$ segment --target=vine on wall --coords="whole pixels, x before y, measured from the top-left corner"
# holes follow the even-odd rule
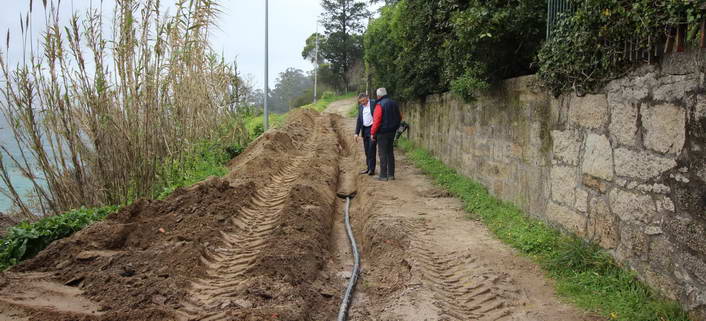
[[[702,24],[705,17],[704,10],[704,0],[687,1],[681,0],[592,0],[588,1],[572,0],[572,6],[576,11],[563,15],[553,30],[552,38],[546,42],[538,54],[539,76],[544,85],[557,94],[571,90],[580,92],[595,91],[611,80],[622,76],[632,68],[638,65],[654,61],[665,52],[674,50],[675,42],[682,38],[686,46],[696,47],[703,33]]]

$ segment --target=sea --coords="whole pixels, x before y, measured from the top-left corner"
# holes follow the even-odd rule
[[[5,165],[9,170],[10,177],[13,184],[20,194],[21,195],[28,193],[31,189],[31,182],[21,174],[11,162],[7,158],[3,151],[3,161]],[[7,122],[2,114],[0,112],[0,145],[6,148],[14,155],[19,155],[19,149],[14,140],[12,132],[8,127]],[[0,212],[6,212],[12,208],[12,202],[4,194],[0,193]],[[2,181],[0,181],[0,189],[4,189],[6,187]]]

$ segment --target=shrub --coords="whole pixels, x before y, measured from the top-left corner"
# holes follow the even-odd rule
[[[531,73],[535,70],[531,65],[544,37],[545,31],[546,4],[544,0],[485,1],[476,0],[470,1],[447,0],[442,1],[403,0],[394,5],[385,6],[380,18],[371,23],[365,37],[366,61],[371,68],[375,82],[387,88],[397,96],[406,99],[452,90],[460,96],[469,99],[479,90],[503,79]]]
[[[645,59],[627,59],[632,53],[650,50],[664,35],[669,33],[670,26],[689,23],[693,25],[688,34],[690,39],[695,39],[697,32],[694,22],[703,20],[705,15],[699,1],[663,0],[639,0],[635,1],[619,0],[593,0],[589,1],[572,1],[574,12],[562,15],[552,32],[552,37],[541,49],[537,58],[540,67],[539,77],[543,84],[557,95],[572,89],[581,92],[596,91],[612,79],[620,77],[637,65],[644,63]]]
[[[326,91],[321,95],[320,99],[323,100],[329,100],[337,96],[335,92],[330,91]]]
[[[25,222],[9,229],[6,237],[0,240],[0,272],[24,259],[32,257],[48,246],[51,242],[71,235],[87,226],[104,218],[108,215],[117,211],[118,207],[112,206],[93,209],[81,209],[68,212],[64,214],[48,217],[33,223]]]

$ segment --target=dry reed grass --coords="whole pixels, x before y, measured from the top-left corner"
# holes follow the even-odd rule
[[[237,87],[242,84],[234,67],[226,63],[211,51],[208,41],[209,32],[219,12],[219,5],[214,0],[176,0],[176,14],[169,16],[162,14],[160,0],[118,0],[113,10],[114,18],[107,24],[100,9],[91,9],[82,15],[74,14],[66,26],[61,26],[57,4],[44,0],[46,27],[38,49],[30,49],[25,63],[14,66],[9,65],[7,57],[0,53],[0,70],[6,81],[0,89],[0,110],[7,119],[20,150],[20,155],[12,155],[4,145],[0,145],[0,191],[11,198],[19,214],[25,219],[54,214],[84,206],[89,207],[127,203],[137,198],[153,196],[165,168],[178,164],[198,143],[224,134],[246,137],[242,131],[223,130],[224,120],[233,118]],[[31,202],[21,195],[10,181],[8,166],[14,166],[33,183]],[[31,11],[23,23],[23,38],[29,31]],[[10,35],[8,31],[6,46],[10,46]]]

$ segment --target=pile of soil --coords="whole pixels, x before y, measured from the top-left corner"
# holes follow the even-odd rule
[[[195,284],[214,279],[209,256],[230,246],[227,237],[258,226],[238,227],[234,222],[244,221],[242,215],[257,216],[258,207],[275,201],[257,198],[265,188],[276,188],[284,202],[277,209],[274,225],[268,235],[259,240],[257,250],[247,254],[254,257],[248,268],[237,275],[238,287],[222,284],[230,299],[217,306],[223,320],[291,320],[328,319],[335,311],[334,296],[324,295],[313,285],[329,254],[327,246],[336,204],[335,196],[338,174],[338,139],[331,125],[330,116],[322,116],[313,111],[301,110],[291,114],[284,127],[266,133],[230,164],[231,172],[224,178],[213,178],[189,188],[178,190],[164,201],[142,200],[68,238],[55,242],[37,256],[0,275],[0,320],[197,320],[213,313],[213,307],[200,307],[200,311],[183,312],[195,293]],[[285,175],[292,178],[283,186],[272,178]],[[292,166],[294,157],[301,166]]]

